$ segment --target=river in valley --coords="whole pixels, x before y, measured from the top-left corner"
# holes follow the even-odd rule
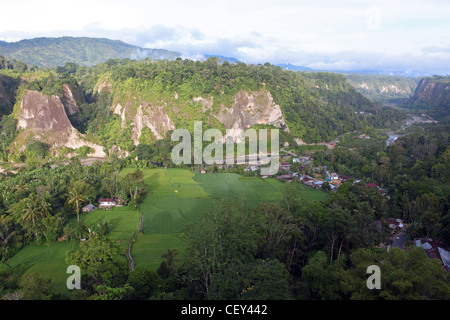
[[[401,134],[400,132],[405,130],[405,128],[415,123],[437,123],[437,121],[433,119],[429,116],[424,114],[420,116],[413,116],[412,119],[406,120],[403,125],[401,129],[394,132],[389,132],[389,137],[386,141],[386,146],[389,146],[393,144],[397,139],[406,134]]]

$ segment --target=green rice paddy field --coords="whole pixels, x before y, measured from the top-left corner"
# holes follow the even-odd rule
[[[158,268],[162,260],[161,255],[169,249],[176,249],[180,252],[176,257],[180,263],[183,258],[185,243],[179,237],[184,225],[195,221],[213,207],[220,199],[242,199],[251,207],[263,201],[276,201],[281,199],[280,188],[283,184],[274,178],[263,179],[259,177],[245,177],[230,173],[214,173],[202,174],[185,169],[177,169],[173,168],[165,169],[142,169],[147,187],[147,194],[140,205],[140,211],[133,208],[123,207],[118,207],[111,210],[97,210],[81,216],[87,225],[94,225],[107,220],[114,228],[109,235],[114,239],[121,242],[125,253],[127,243],[133,235],[137,234],[132,244],[131,254],[136,265],[144,265],[154,270]],[[55,289],[66,290],[65,283],[67,279],[65,257],[66,251],[78,248],[78,240],[73,240],[69,242],[58,242],[47,245],[35,246],[27,246],[7,262],[12,266],[24,265],[29,266],[29,271],[35,271],[46,277],[54,279]],[[324,201],[329,195],[325,192],[311,189],[301,184],[296,184],[303,192],[304,198],[308,201]],[[143,232],[139,233],[140,218],[141,212],[143,217]],[[136,169],[125,169],[120,173],[124,175]]]

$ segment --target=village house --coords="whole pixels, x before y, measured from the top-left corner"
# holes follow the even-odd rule
[[[331,181],[338,180],[339,178],[336,172],[335,174],[334,172],[332,173],[328,173],[328,176],[327,177],[329,181]]]
[[[392,235],[393,234],[404,227],[404,226],[401,219],[391,218],[386,218],[385,220],[384,218],[384,223],[386,223],[391,231]]]
[[[330,186],[338,187],[339,186],[342,184],[342,180],[338,179],[336,180],[334,180],[330,182]]]
[[[88,213],[96,209],[96,205],[95,207],[93,204],[89,204],[85,206],[82,209],[83,212]]]
[[[284,181],[288,181],[288,182],[292,181],[293,177],[293,175],[280,175],[276,177],[279,180]]]
[[[280,162],[280,169],[283,170],[290,170],[290,164],[287,162]]]
[[[308,186],[312,186],[314,181],[312,177],[306,176],[304,176],[302,180],[304,184]]]
[[[100,198],[99,201],[99,208],[108,208],[116,206],[116,202],[112,199],[114,198]]]
[[[339,179],[343,182],[347,181],[347,180],[352,178],[351,176],[347,175],[339,175],[338,178]]]
[[[115,197],[111,198],[100,198],[99,201],[99,208],[104,208],[106,209],[112,207],[121,206],[123,202],[124,201],[120,198],[118,197]]]
[[[428,258],[432,258],[440,260],[442,266],[446,271],[450,271],[450,252],[442,247],[442,241],[435,239],[427,238],[429,239],[415,239],[414,241],[416,246],[423,247]]]
[[[316,179],[315,181],[314,179],[313,185],[315,188],[320,189],[321,189],[324,182],[323,180]]]
[[[370,188],[378,188],[378,185],[374,183],[366,183],[366,186]]]
[[[388,195],[386,190],[378,186],[377,184],[373,183],[366,183],[366,186],[370,188],[377,188],[382,195],[388,198],[390,198],[389,195]]]

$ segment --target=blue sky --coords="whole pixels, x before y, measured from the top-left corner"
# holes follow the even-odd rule
[[[375,1],[354,0],[340,1],[333,0],[311,1],[266,0],[252,1],[177,0],[153,1],[130,0],[124,1],[108,0],[82,0],[62,5],[61,1],[49,0],[31,1],[30,0],[0,1],[0,40],[17,41],[26,38],[45,36],[57,37],[62,35],[101,37],[121,40],[139,46],[151,48],[162,48],[182,52],[187,58],[196,58],[204,54],[218,54],[235,57],[247,63],[289,63],[313,68],[335,70],[353,70],[370,69],[388,71],[401,70],[407,72],[416,71],[433,74],[450,74],[450,1],[443,0]]]

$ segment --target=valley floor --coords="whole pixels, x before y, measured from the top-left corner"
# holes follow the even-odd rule
[[[160,257],[170,249],[177,249],[176,263],[181,263],[184,253],[185,243],[180,236],[185,224],[194,222],[203,215],[222,199],[241,199],[251,208],[264,201],[277,201],[281,199],[280,187],[284,184],[274,178],[263,179],[259,177],[246,177],[231,173],[211,173],[203,174],[185,169],[177,169],[173,168],[165,169],[142,169],[147,188],[147,194],[137,210],[131,207],[117,207],[107,210],[99,209],[80,215],[86,225],[92,226],[106,221],[113,226],[112,230],[108,235],[113,239],[120,242],[125,258],[129,241],[135,236],[131,244],[131,254],[135,266],[143,265],[153,270],[157,269],[164,258]],[[67,278],[65,256],[67,251],[78,249],[80,240],[71,240],[39,245],[30,245],[24,248],[7,262],[12,267],[22,266],[29,272],[37,272],[42,276],[53,280],[55,290],[67,294],[66,282]],[[328,198],[328,193],[320,190],[316,190],[299,183],[298,186],[307,201],[322,201]],[[122,176],[136,169],[124,169],[121,174]],[[142,214],[143,218],[143,231],[139,232]]]

